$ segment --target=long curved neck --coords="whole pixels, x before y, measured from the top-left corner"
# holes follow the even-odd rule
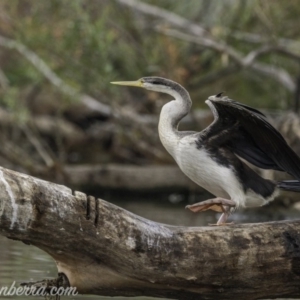
[[[170,94],[176,99],[171,101],[164,105],[161,111],[159,122],[159,135],[162,143],[168,152],[174,157],[174,153],[175,147],[180,137],[178,130],[178,126],[183,117],[189,113],[192,103],[189,94],[183,87],[178,84],[174,89],[167,90],[163,92]]]

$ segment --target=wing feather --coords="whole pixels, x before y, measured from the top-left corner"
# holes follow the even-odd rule
[[[210,97],[207,103],[214,112],[215,120],[211,127],[219,127],[217,131],[215,128],[210,128],[209,132],[211,137],[221,131],[220,127],[232,124],[236,122],[234,133],[225,143],[234,153],[260,168],[284,171],[290,174],[300,180],[300,159],[295,152],[291,149],[282,136],[265,118],[265,116],[259,111],[241,103],[231,100],[226,97],[219,98],[215,97]]]

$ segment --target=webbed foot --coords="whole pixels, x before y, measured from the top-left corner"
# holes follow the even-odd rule
[[[234,223],[226,223],[228,217],[230,213],[230,209],[236,206],[235,201],[226,199],[218,197],[217,198],[211,199],[190,205],[188,205],[185,207],[196,213],[197,212],[205,211],[210,209],[218,212],[222,212],[222,214],[217,223],[212,225],[214,226],[218,226],[231,225]]]

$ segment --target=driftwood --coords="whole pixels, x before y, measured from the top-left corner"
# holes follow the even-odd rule
[[[34,245],[47,252],[55,259],[60,277],[64,274],[66,282],[77,288],[78,292],[84,294],[136,296],[142,295],[180,299],[253,299],[300,296],[300,221],[236,225],[224,227],[175,227],[156,223],[133,214],[107,202],[78,192],[72,193],[71,189],[22,174],[2,168],[0,172],[0,233],[6,237]]]
[[[197,185],[184,175],[178,167],[174,165],[139,166],[132,165],[105,164],[107,165],[73,165],[65,166],[64,169],[68,184],[72,186],[95,189],[96,187],[106,189],[125,189],[131,191],[154,191],[171,190],[176,192],[181,191],[187,191],[204,192],[204,189]]]

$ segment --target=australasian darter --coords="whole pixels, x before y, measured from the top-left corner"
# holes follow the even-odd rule
[[[234,208],[243,207],[255,207],[264,205],[271,201],[278,195],[280,190],[284,190],[300,192],[300,159],[288,145],[282,136],[266,119],[264,114],[257,110],[248,106],[232,100],[220,94],[210,97],[205,101],[213,113],[214,121],[205,129],[200,132],[186,131],[177,131],[180,120],[189,113],[192,103],[188,92],[179,84],[170,80],[158,77],[145,77],[136,81],[112,82],[115,84],[140,87],[150,90],[171,95],[174,99],[163,106],[160,116],[158,129],[161,142],[166,149],[175,160],[183,173],[196,183],[217,197],[209,200],[186,206],[194,213],[211,209],[222,214],[216,225],[224,225],[230,213]],[[277,182],[262,178],[245,163],[240,158],[260,168],[285,171],[297,179]]]

